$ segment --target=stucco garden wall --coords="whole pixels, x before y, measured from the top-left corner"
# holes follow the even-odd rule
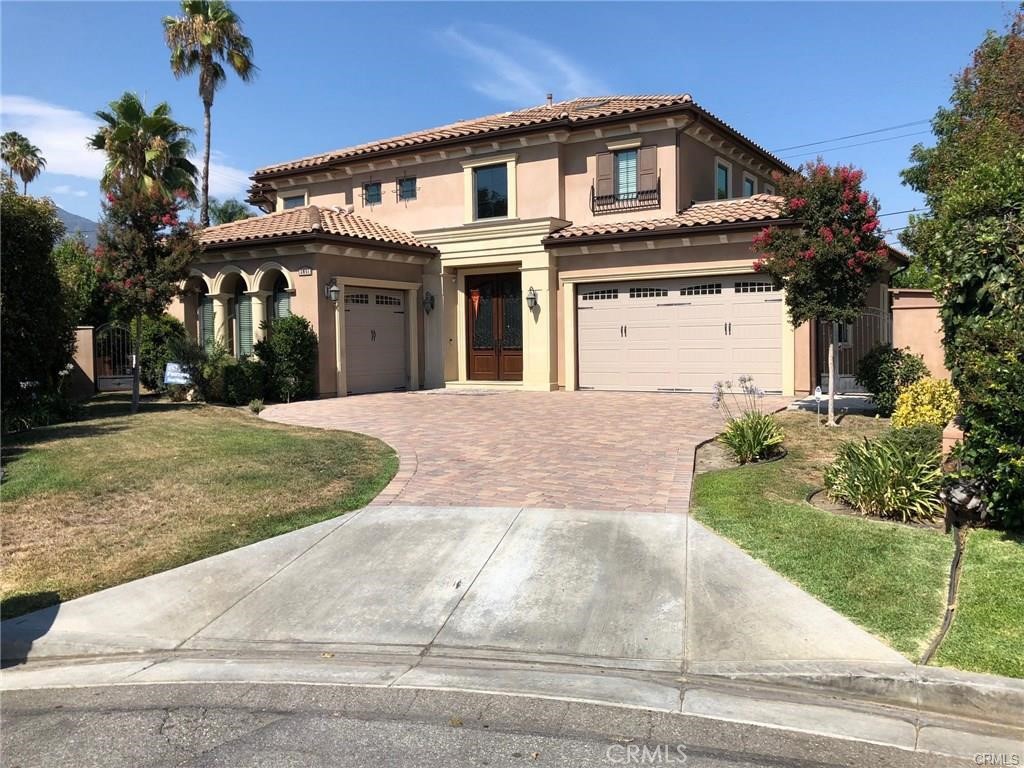
[[[939,303],[928,289],[891,289],[892,324],[893,346],[897,348],[907,347],[915,354],[921,355],[932,376],[936,378],[949,379],[950,374],[944,363],[944,350],[942,344],[942,327],[939,312]]]

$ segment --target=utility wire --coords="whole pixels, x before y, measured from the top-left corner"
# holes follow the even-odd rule
[[[889,212],[885,213],[877,214],[878,217],[889,216],[924,211],[924,209],[919,209],[915,208],[901,211]]]
[[[930,131],[919,131],[899,135],[850,144],[818,150],[821,152],[830,152],[838,150],[862,146],[914,136],[930,133]],[[805,153],[797,153],[793,154],[780,156],[781,160],[802,155]]]
[[[780,152],[824,144],[869,135],[886,132],[886,131],[909,127],[930,122],[929,120],[920,120],[911,122],[854,134],[804,144],[785,147],[772,150],[772,152]]]

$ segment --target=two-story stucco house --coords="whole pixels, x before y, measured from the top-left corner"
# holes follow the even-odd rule
[[[770,174],[793,169],[684,95],[583,98],[475,119],[261,168],[254,173],[250,200],[268,214],[208,229],[201,236],[205,252],[172,310],[198,339],[220,340],[237,355],[249,354],[262,322],[289,311],[309,318],[319,338],[318,392],[322,396],[405,389],[492,385],[538,390],[585,389],[708,391],[716,380],[751,374],[763,389],[789,394],[808,392],[818,380],[817,328],[787,323],[782,294],[752,269],[751,239],[767,223],[784,224]],[[886,288],[879,284],[869,303],[884,312]]]

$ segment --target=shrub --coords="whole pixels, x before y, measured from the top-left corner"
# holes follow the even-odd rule
[[[784,432],[772,414],[749,412],[728,422],[726,429],[720,438],[740,464],[768,458],[778,451],[784,439]]]
[[[184,325],[171,315],[165,314],[156,318],[143,316],[140,350],[140,382],[148,389],[154,391],[164,391],[166,387],[163,382],[167,362],[178,362],[174,353],[188,337]],[[133,335],[135,324],[131,323]]]
[[[905,450],[892,438],[884,437],[873,441],[849,442],[840,446],[836,459],[825,471],[824,480],[828,495],[831,499],[845,501],[863,514],[903,520],[932,520],[944,511],[938,497],[942,482],[939,452],[923,453]]]
[[[784,439],[784,432],[773,415],[763,412],[761,405],[765,392],[754,385],[752,376],[740,376],[740,393],[734,392],[731,381],[715,382],[712,406],[721,412],[727,425],[720,439],[740,464],[767,458],[777,452]]]
[[[908,427],[891,429],[880,438],[900,451],[930,456],[941,449],[941,443],[943,427],[932,424],[919,424]]]
[[[254,399],[250,401],[249,406],[250,411],[255,414],[258,415],[265,409],[265,405],[263,399]]]
[[[220,343],[214,343],[206,352],[205,360],[201,366],[199,379],[194,381],[201,396],[205,400],[211,402],[225,402],[226,394],[226,368],[237,365],[237,361]]]
[[[894,427],[909,427],[921,424],[932,424],[939,427],[945,427],[956,414],[959,408],[959,398],[950,381],[938,379],[922,379],[903,389],[898,396],[892,422]]]
[[[266,366],[262,361],[250,358],[244,358],[233,365],[228,365],[223,369],[224,383],[224,401],[231,405],[243,405],[264,397],[266,386],[267,375]]]
[[[914,355],[907,349],[896,349],[887,343],[874,348],[858,362],[855,376],[857,383],[872,393],[873,400],[880,415],[887,416],[892,414],[899,392],[904,388],[928,375],[928,370],[920,356]]]
[[[294,398],[309,397],[314,393],[317,358],[317,338],[308,320],[298,315],[290,315],[273,321],[268,328],[267,338],[256,343],[255,354],[266,364],[268,376],[268,390],[273,397],[287,402]]]
[[[180,385],[172,385],[169,390],[173,400],[179,393],[184,400],[189,390],[201,399],[206,399],[206,385],[203,374],[203,370],[208,360],[207,350],[194,340],[187,338],[172,338],[168,345],[171,359],[179,364],[184,372],[190,376],[192,383],[191,388]]]
[[[964,480],[980,480],[989,513],[1004,527],[1019,530],[1024,528],[1024,396],[1024,335],[1012,332],[1005,323],[989,319],[974,329],[961,332],[960,341],[965,347],[961,354],[958,381],[961,399],[961,424],[966,430],[965,440],[953,450],[962,466],[957,476]]]

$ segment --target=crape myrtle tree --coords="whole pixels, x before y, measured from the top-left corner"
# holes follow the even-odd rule
[[[835,369],[834,363],[839,323],[851,323],[858,317],[869,287],[878,279],[887,262],[888,249],[879,231],[878,201],[862,188],[863,172],[850,166],[830,166],[819,160],[798,168],[798,173],[787,175],[776,174],[777,192],[784,197],[783,216],[793,220],[794,225],[766,227],[754,238],[753,247],[758,256],[753,268],[770,276],[776,287],[784,289],[787,309],[792,323],[798,325],[818,319],[830,322],[833,326],[828,347],[829,392],[828,397],[828,425],[834,426]]]
[[[196,167],[187,159],[192,147],[188,129],[172,120],[169,106],[163,102],[148,113],[135,93],[127,93],[110,105],[110,111],[96,112],[104,124],[90,140],[91,147],[105,151],[107,160],[101,184],[106,193],[104,216],[97,230],[96,270],[114,316],[126,322],[134,321],[132,413],[137,412],[139,403],[139,366],[143,316],[159,317],[187,274],[189,263],[199,255],[200,249],[193,224],[180,220],[181,210],[195,198]]]

